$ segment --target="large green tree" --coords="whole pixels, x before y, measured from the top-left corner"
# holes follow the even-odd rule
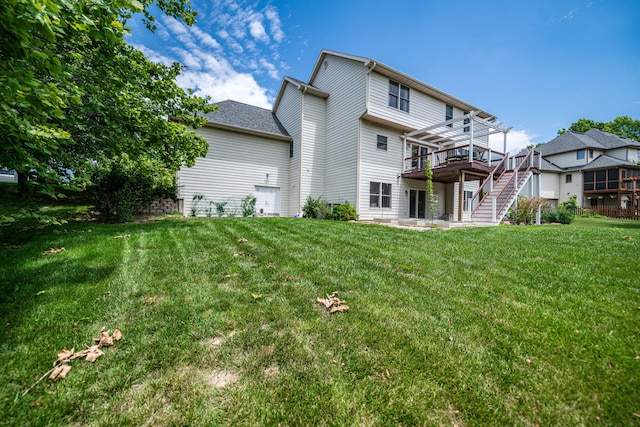
[[[132,159],[151,159],[173,172],[183,164],[192,165],[196,157],[206,154],[207,144],[203,138],[188,130],[188,126],[196,128],[205,124],[200,112],[211,111],[208,101],[178,87],[175,80],[182,68],[177,62],[170,66],[153,63],[125,41],[126,23],[135,13],[142,13],[148,28],[153,31],[154,16],[149,11],[154,5],[163,13],[191,25],[195,22],[195,14],[187,0],[0,0],[0,166],[16,170],[22,176],[38,177],[29,183],[52,195],[60,185],[80,185],[88,179],[89,165],[110,160],[125,153]]]
[[[559,135],[564,133],[568,130],[570,131],[583,133],[591,129],[597,129],[617,135],[626,138],[640,141],[640,121],[627,116],[619,116],[609,122],[597,122],[590,119],[582,118],[573,123],[568,129],[562,129],[558,131]]]

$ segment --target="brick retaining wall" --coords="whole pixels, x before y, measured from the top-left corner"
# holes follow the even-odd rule
[[[181,200],[173,199],[158,199],[140,208],[140,213],[153,214],[167,214],[175,212],[181,212],[182,205]]]

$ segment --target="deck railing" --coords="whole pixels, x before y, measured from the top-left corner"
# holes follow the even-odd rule
[[[416,156],[408,157],[404,159],[404,171],[406,172],[424,169],[426,164],[426,159],[430,160],[432,168],[443,167],[458,162],[479,162],[490,166],[495,167],[507,157],[505,154],[493,151],[489,148],[474,146],[472,152],[472,157],[469,156],[469,146],[430,152],[427,154],[423,154]]]
[[[591,207],[581,207],[577,208],[575,213],[578,215],[591,214],[603,215],[609,218],[624,219],[639,220],[639,213],[640,211],[636,208],[624,208],[609,206],[593,206]]]

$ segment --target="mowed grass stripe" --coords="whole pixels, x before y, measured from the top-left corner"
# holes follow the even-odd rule
[[[589,424],[630,424],[636,420],[640,354],[638,266],[631,254],[639,252],[640,229],[622,221],[579,221],[573,226],[509,227],[423,232],[370,225],[280,218],[202,219],[170,219],[123,226],[79,223],[65,226],[54,235],[50,229],[26,231],[20,238],[26,244],[5,257],[0,270],[5,292],[0,304],[5,329],[0,358],[0,373],[10,379],[2,388],[1,409],[9,425],[68,424],[99,425],[277,425],[402,425]],[[122,329],[126,338],[94,364],[77,364],[65,381],[42,384],[14,403],[15,395],[46,370],[62,346],[87,344],[98,325]],[[352,309],[331,317],[314,300],[336,290]],[[41,270],[56,279],[51,291],[34,298],[36,290],[50,282],[33,273]],[[46,259],[40,254],[51,245],[64,246],[68,250]],[[235,381],[221,388],[212,380],[228,374]],[[20,283],[18,292],[6,285]],[[17,241],[3,233],[2,240]]]

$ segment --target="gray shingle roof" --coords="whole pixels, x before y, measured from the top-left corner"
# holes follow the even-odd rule
[[[596,141],[582,134],[569,131],[556,137],[552,140],[536,148],[543,156],[545,156],[567,152],[581,149],[590,148],[604,149],[606,148]]]
[[[592,170],[599,169],[616,167],[625,166],[637,167],[638,165],[634,163],[612,157],[603,154],[599,156],[588,164],[581,168],[583,170]]]
[[[547,156],[582,149],[591,149],[606,150],[615,148],[631,146],[634,147],[640,147],[640,143],[629,139],[624,138],[596,129],[592,129],[584,133],[573,132],[569,131],[536,148],[543,156]]]
[[[541,170],[553,172],[562,172],[564,169],[561,168],[545,159],[546,158],[542,158],[541,161]]]
[[[231,100],[227,100],[216,103],[218,107],[218,111],[210,112],[205,115],[209,123],[226,125],[249,130],[283,136],[290,136],[278,119],[270,110],[250,105]]]
[[[603,146],[608,149],[630,146],[640,147],[640,143],[629,139],[623,138],[613,134],[596,129],[591,129],[583,134],[586,136],[588,136]]]

